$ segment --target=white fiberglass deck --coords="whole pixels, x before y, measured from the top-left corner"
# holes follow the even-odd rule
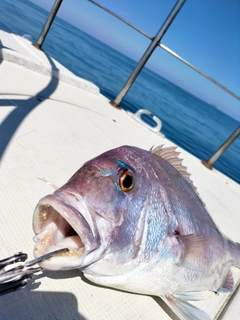
[[[0,210],[1,214],[0,233],[0,260],[19,251],[29,253],[29,259],[33,258],[32,252],[33,248],[32,214],[35,206],[39,199],[54,190],[38,178],[44,178],[58,186],[64,184],[77,169],[86,161],[109,149],[122,145],[133,145],[146,149],[160,144],[171,145],[169,141],[155,134],[135,121],[124,112],[110,106],[107,99],[99,93],[97,88],[84,80],[77,79],[55,61],[36,49],[25,39],[0,32],[1,42],[5,48],[0,51],[5,60],[0,60],[0,150],[2,154],[0,172]],[[23,289],[0,297],[0,319],[64,319],[97,320],[140,320],[172,319],[166,312],[159,306],[161,299],[126,293],[96,286],[82,279],[79,270],[60,272],[46,272]],[[232,239],[240,242],[239,226],[240,190],[239,185],[215,170],[210,171],[200,164],[200,160],[182,150],[182,156],[195,184],[211,215],[222,231]],[[197,304],[215,319],[229,298],[229,294],[220,294],[206,293],[206,300]],[[220,319],[240,319],[239,292],[233,299]],[[62,74],[68,74],[65,78],[51,77],[51,73],[40,70],[51,70],[49,63],[60,69]],[[237,282],[240,275],[239,269],[234,269],[234,276]],[[26,61],[27,67],[23,66]]]

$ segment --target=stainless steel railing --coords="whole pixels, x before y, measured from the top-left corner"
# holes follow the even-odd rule
[[[56,0],[51,10],[47,20],[37,41],[34,45],[36,48],[41,49],[42,49],[42,45],[52,24],[59,9],[61,5],[63,0]]]
[[[224,86],[216,80],[190,63],[186,60],[177,54],[169,48],[161,43],[160,42],[161,38],[157,44],[157,45],[170,54],[203,76],[229,94],[233,96],[235,98],[240,101],[240,97],[236,94]],[[126,20],[121,17],[110,10],[101,5],[95,1],[93,0],[87,0],[90,2],[112,15],[121,21],[128,25],[135,30],[152,41],[153,41],[154,37],[152,37]],[[184,1],[178,1],[175,6],[180,6],[182,7],[186,0]],[[118,97],[121,94],[119,93]],[[116,99],[113,101],[116,101],[117,97]],[[121,102],[120,100],[118,104]],[[173,7],[172,12],[174,9]],[[180,8],[177,13],[179,12]],[[175,17],[174,15],[173,20]]]
[[[138,75],[157,46],[169,27],[184,4],[186,0],[178,0],[178,1],[175,5],[163,24],[156,35],[152,40],[149,46],[143,55],[135,68],[116,98],[115,99],[111,104],[118,107],[120,103],[134,82]]]
[[[240,137],[240,125],[227,139],[219,148],[207,161],[201,161],[208,169],[212,169],[212,165],[222,154],[233,142],[239,135]]]
[[[153,52],[157,46],[159,46],[173,56],[203,76],[229,94],[235,98],[240,101],[240,97],[207,74],[196,67],[184,59],[167,47],[160,42],[162,38],[178,13],[186,1],[187,0],[178,0],[172,10],[163,24],[159,30],[155,37],[152,37],[115,13],[101,5],[93,0],[87,0],[107,12],[131,27],[152,41],[149,46],[139,61],[136,67],[115,99],[116,100],[109,102],[114,106],[120,108],[119,105],[122,100],[134,82],[140,72]],[[58,11],[63,0],[55,0],[55,2],[47,20],[37,41],[34,45],[39,49],[41,49],[44,40]],[[201,162],[210,169],[212,168],[212,165],[220,156],[240,134],[240,126],[223,144],[214,154],[209,160]]]

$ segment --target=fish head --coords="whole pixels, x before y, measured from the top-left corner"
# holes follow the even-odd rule
[[[41,199],[35,209],[33,217],[33,229],[35,233],[34,241],[35,241],[34,253],[35,258],[52,251],[63,248],[69,248],[68,252],[50,258],[41,263],[41,267],[52,270],[82,268],[92,264],[101,259],[110,251],[114,252],[116,256],[120,252],[128,253],[127,259],[131,259],[139,248],[139,240],[143,233],[140,219],[144,218],[142,213],[148,192],[151,188],[151,174],[146,159],[147,151],[132,147],[125,146],[109,151],[85,163],[70,179],[67,183],[52,194]]]

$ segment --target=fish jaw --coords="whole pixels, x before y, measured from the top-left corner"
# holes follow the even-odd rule
[[[33,217],[33,228],[35,235],[34,239],[35,244],[34,249],[34,255],[36,258],[42,255],[55,250],[63,248],[69,248],[68,252],[57,255],[40,263],[40,266],[45,269],[54,270],[65,270],[69,269],[82,268],[87,264],[92,263],[100,257],[104,250],[96,225],[93,220],[95,218],[93,213],[84,200],[84,199],[78,196],[78,200],[72,193],[60,193],[56,192],[52,195],[48,195],[40,200],[35,209]]]

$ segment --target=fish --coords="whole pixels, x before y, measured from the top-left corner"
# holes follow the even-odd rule
[[[210,316],[189,302],[203,299],[203,291],[232,292],[234,285],[231,267],[240,267],[240,244],[232,241],[223,235],[212,219],[191,180],[186,168],[183,164],[175,147],[158,146],[147,151],[134,146],[122,146],[106,152],[87,162],[61,187],[51,194],[44,197],[38,202],[33,215],[33,228],[35,235],[34,257],[37,257],[57,249],[68,248],[68,252],[55,256],[39,264],[42,268],[52,270],[80,269],[89,280],[100,285],[134,293],[160,297],[181,320],[209,320]]]

